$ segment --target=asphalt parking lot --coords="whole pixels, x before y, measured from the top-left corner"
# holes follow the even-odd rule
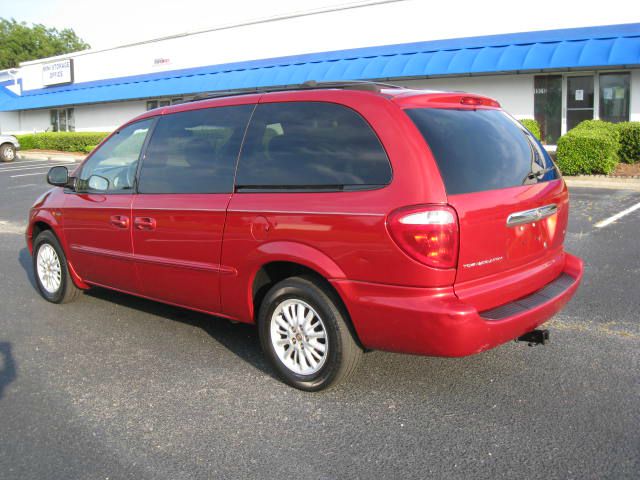
[[[585,280],[575,299],[550,322],[551,344],[532,348],[514,342],[477,356],[460,359],[425,358],[377,352],[367,353],[355,380],[319,395],[304,393],[283,385],[263,359],[254,328],[104,290],[94,289],[72,304],[54,307],[36,294],[23,234],[27,211],[34,199],[48,188],[43,177],[51,163],[23,160],[0,167],[0,479],[48,479],[335,478],[488,478],[603,479],[639,478],[640,456],[640,209],[600,229],[593,225],[639,202],[640,192],[572,188],[572,208],[566,248],[586,260]]]

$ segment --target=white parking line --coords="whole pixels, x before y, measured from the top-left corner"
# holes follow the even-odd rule
[[[20,163],[5,164],[5,165],[0,164],[0,170],[8,170],[22,168],[27,168],[41,165],[43,166],[48,165],[51,163],[49,162],[37,162],[31,163],[24,165],[23,166],[21,161]]]
[[[27,226],[20,224],[10,221],[0,220],[0,233],[11,234],[24,234]]]
[[[35,163],[52,162],[52,160],[48,160],[43,159],[39,160],[21,160],[14,162],[9,163],[5,163],[7,166],[20,164],[25,163]],[[75,161],[73,160],[58,160],[55,162],[62,163],[75,163]]]
[[[11,172],[28,170],[43,169],[48,169],[56,165],[37,165],[39,166],[18,167],[0,169],[0,173],[5,172]]]
[[[31,161],[24,161],[14,162],[4,163],[0,163],[0,168],[6,168],[19,166],[23,164],[43,163],[44,164],[49,163],[49,161],[45,160],[35,160]]]
[[[38,186],[42,186],[39,184],[22,184],[24,185],[20,185],[8,187],[8,189],[16,189],[29,187]]]
[[[45,176],[47,172],[43,171],[39,172],[29,173],[25,174],[11,175],[10,178],[15,178],[29,176],[40,175]]]
[[[640,202],[608,218],[599,222],[594,225],[597,228],[602,228],[607,226],[619,219],[635,211],[636,210],[640,209]]]

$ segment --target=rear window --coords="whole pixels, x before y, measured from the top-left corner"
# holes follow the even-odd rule
[[[558,178],[558,173],[550,157],[535,138],[515,119],[501,110],[464,110],[421,108],[405,110],[426,140],[436,160],[448,194],[459,194],[506,188],[552,180]]]
[[[236,183],[239,190],[268,190],[281,189],[322,190],[377,187],[388,184],[391,180],[391,167],[385,151],[376,135],[366,121],[355,111],[340,105],[320,102],[285,102],[259,105],[251,119],[238,168]]]

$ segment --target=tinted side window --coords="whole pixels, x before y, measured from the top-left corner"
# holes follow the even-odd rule
[[[313,188],[353,186],[379,186],[389,184],[392,176],[390,163],[378,138],[366,121],[353,110],[336,104],[317,102],[287,102],[283,103],[262,104],[257,107],[248,130],[239,165],[236,183],[239,188]]]
[[[553,163],[548,155],[533,136],[516,120],[501,110],[461,110],[426,108],[419,108],[406,111],[421,132],[431,149],[439,168],[448,194],[458,194],[505,188],[551,180],[559,177]]]
[[[242,105],[204,109],[167,115],[160,118],[147,148],[140,174],[139,193],[227,193],[232,191],[235,165],[243,135],[254,105]]]
[[[108,180],[108,192],[125,192],[133,189],[138,161],[140,153],[153,119],[147,119],[127,126],[113,134],[90,158],[84,165],[78,179],[77,191],[89,191],[89,178],[95,174]]]

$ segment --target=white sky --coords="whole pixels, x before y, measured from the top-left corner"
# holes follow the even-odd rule
[[[100,0],[0,0],[0,17],[63,28],[70,27],[94,48],[101,48],[232,23],[332,6],[366,2],[348,0]],[[640,0],[624,0],[609,2],[586,0],[538,0],[534,1],[494,0],[431,1],[425,0],[403,0],[396,4],[376,7],[385,10],[389,22],[407,22],[407,41],[412,41],[559,28],[640,22]],[[385,39],[385,32],[377,25],[380,40],[376,44],[394,43]],[[309,33],[309,35],[331,35],[331,26],[327,24],[327,30]],[[366,30],[370,25],[354,25],[354,34],[360,29]]]

